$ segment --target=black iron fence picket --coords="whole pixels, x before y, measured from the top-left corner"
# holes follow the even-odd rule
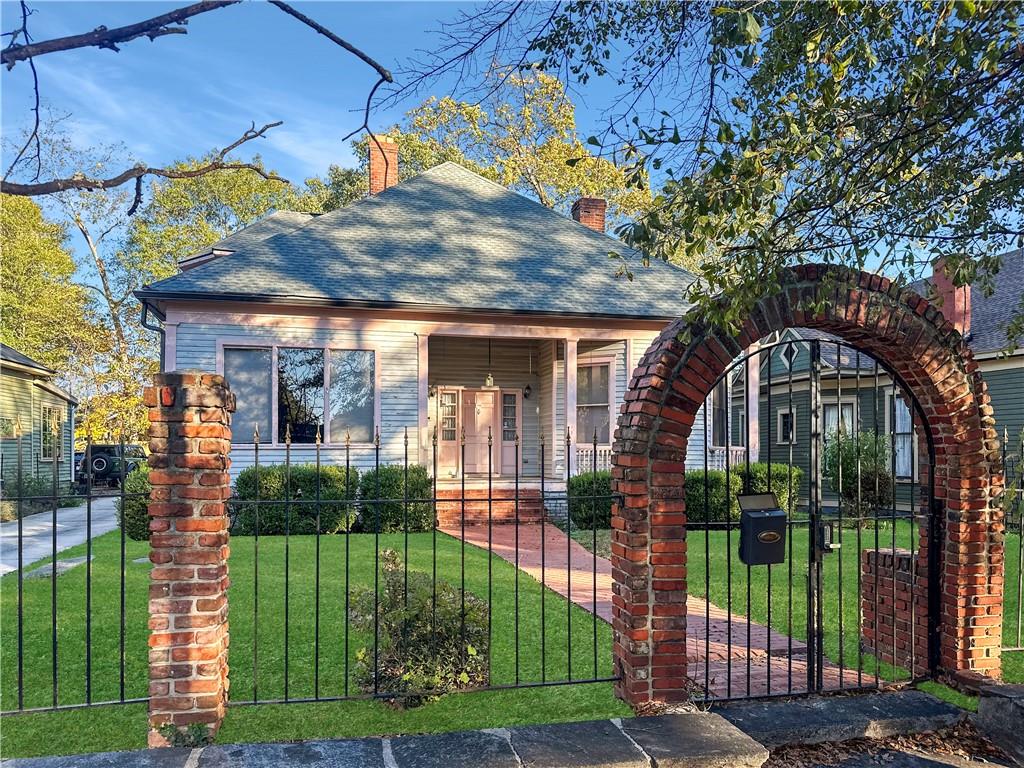
[[[1015,572],[1015,578],[1008,578],[1004,584],[1004,606],[1015,606],[1003,615],[1003,651],[1024,651],[1024,430],[1014,439],[1004,427],[1001,448],[1006,490],[1004,501],[1005,523],[1007,536],[1005,554],[1008,574]]]

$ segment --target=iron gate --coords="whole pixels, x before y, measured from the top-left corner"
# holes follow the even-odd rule
[[[864,352],[825,334],[805,331],[795,338],[769,343],[736,359],[719,379],[706,400],[693,434],[703,431],[703,457],[689,454],[686,487],[688,526],[688,669],[698,699],[730,699],[871,688],[912,679],[932,671],[937,664],[938,598],[939,559],[923,553],[939,550],[941,515],[933,514],[934,452],[920,403],[894,372]],[[743,493],[774,493],[785,515],[783,560],[773,565],[745,565],[739,558],[741,515],[736,498]]]

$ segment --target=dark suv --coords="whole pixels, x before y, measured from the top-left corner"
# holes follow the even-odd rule
[[[102,444],[98,443],[91,446],[91,463],[92,483],[97,484],[110,484],[116,486],[120,483],[122,475],[126,476],[146,462],[146,454],[141,444],[125,444],[123,457],[120,444]],[[76,482],[84,486],[88,480],[87,475],[90,470],[86,465],[86,452],[78,452],[76,456]]]

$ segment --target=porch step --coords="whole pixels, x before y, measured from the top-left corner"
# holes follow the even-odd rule
[[[517,519],[516,493],[514,489],[494,488],[488,496],[488,489],[466,488],[464,497],[461,488],[451,489],[438,489],[437,515],[439,527],[460,526],[464,520],[466,525],[499,525],[514,524]],[[518,496],[518,522],[522,524],[542,522],[546,517],[539,490],[533,489],[520,489]]]

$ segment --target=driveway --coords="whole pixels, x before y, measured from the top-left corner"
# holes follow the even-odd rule
[[[23,554],[25,567],[52,554],[52,512],[44,512],[23,518]],[[84,504],[78,507],[66,507],[57,509],[57,552],[86,542],[87,537],[87,508]],[[0,523],[0,576],[17,569],[18,555],[17,521]],[[117,528],[115,505],[116,498],[111,496],[94,499],[92,503],[91,533],[93,538]]]

